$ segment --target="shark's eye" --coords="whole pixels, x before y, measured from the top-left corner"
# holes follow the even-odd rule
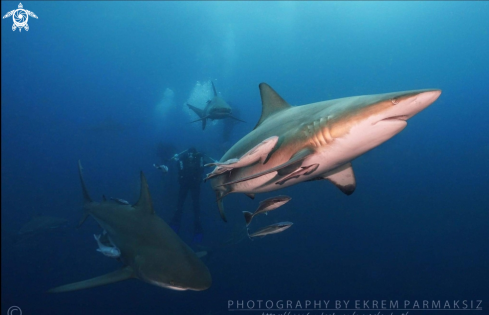
[[[395,98],[394,98],[391,100],[394,105],[400,104],[399,103],[399,101]]]

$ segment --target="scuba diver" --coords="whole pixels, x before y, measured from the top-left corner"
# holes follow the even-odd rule
[[[180,229],[181,220],[183,213],[183,208],[186,197],[189,191],[192,198],[194,217],[194,234],[193,241],[197,243],[202,242],[203,232],[200,220],[200,185],[203,180],[204,166],[205,164],[215,162],[215,160],[202,153],[198,152],[193,146],[187,150],[173,156],[172,159],[178,162],[178,169],[179,187],[177,209],[171,222],[170,225],[177,235]]]

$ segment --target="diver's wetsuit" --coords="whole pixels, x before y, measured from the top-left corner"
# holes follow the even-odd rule
[[[203,179],[204,166],[208,160],[212,161],[201,153],[197,152],[195,149],[191,148],[187,152],[180,154],[178,162],[179,178],[179,183],[180,187],[178,195],[177,210],[174,216],[171,224],[175,231],[178,232],[183,214],[183,208],[186,197],[189,191],[192,198],[194,217],[194,234],[202,234],[202,227],[200,221],[200,186]]]

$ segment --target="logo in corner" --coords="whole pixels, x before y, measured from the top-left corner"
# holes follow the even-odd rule
[[[12,26],[12,30],[14,31],[18,28],[20,33],[23,27],[27,32],[29,29],[29,27],[27,23],[29,15],[30,16],[37,19],[39,17],[32,12],[28,10],[23,10],[23,6],[20,2],[17,9],[9,12],[3,16],[3,19],[13,16],[13,20],[14,24]]]

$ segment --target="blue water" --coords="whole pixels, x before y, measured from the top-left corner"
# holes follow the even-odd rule
[[[489,2],[182,2],[92,2],[23,2],[24,7],[40,18],[28,18],[29,31],[12,31],[12,17],[1,20],[1,153],[2,276],[1,315],[14,305],[27,314],[228,314],[228,300],[435,300],[482,300],[485,314],[489,293]],[[255,201],[238,194],[225,197],[229,223],[221,222],[209,183],[202,185],[201,198],[205,246],[211,254],[205,259],[214,280],[210,289],[202,292],[175,292],[133,280],[77,292],[48,294],[48,288],[97,276],[119,268],[121,264],[97,253],[92,234],[101,232],[92,218],[79,229],[74,228],[81,215],[82,198],[76,163],[81,159],[88,188],[94,199],[101,199],[103,194],[137,202],[140,170],[146,173],[157,214],[168,221],[175,210],[176,178],[164,177],[151,164],[164,162],[157,149],[159,142],[171,147],[172,154],[193,146],[215,158],[220,158],[229,147],[255,127],[261,112],[258,84],[267,81],[289,104],[298,105],[348,96],[430,88],[444,90],[438,101],[409,121],[407,128],[394,138],[353,161],[357,182],[356,193],[347,197],[326,181],[304,183],[279,191],[294,198],[285,207],[256,220],[263,224],[289,220],[295,224],[283,233],[253,241],[243,238],[241,211],[254,211],[259,201],[276,193],[260,194]],[[200,123],[188,124],[197,117],[184,106],[191,101],[201,108],[209,96],[211,79],[222,97],[236,107],[245,123],[236,124],[223,140],[223,121],[211,124],[202,132]],[[69,219],[68,227],[42,233],[28,240],[16,241],[16,232],[36,213]],[[185,212],[182,239],[191,244],[192,218],[189,201]],[[1,2],[2,15],[17,8],[18,2]],[[412,311],[408,314],[434,314],[427,311]]]

